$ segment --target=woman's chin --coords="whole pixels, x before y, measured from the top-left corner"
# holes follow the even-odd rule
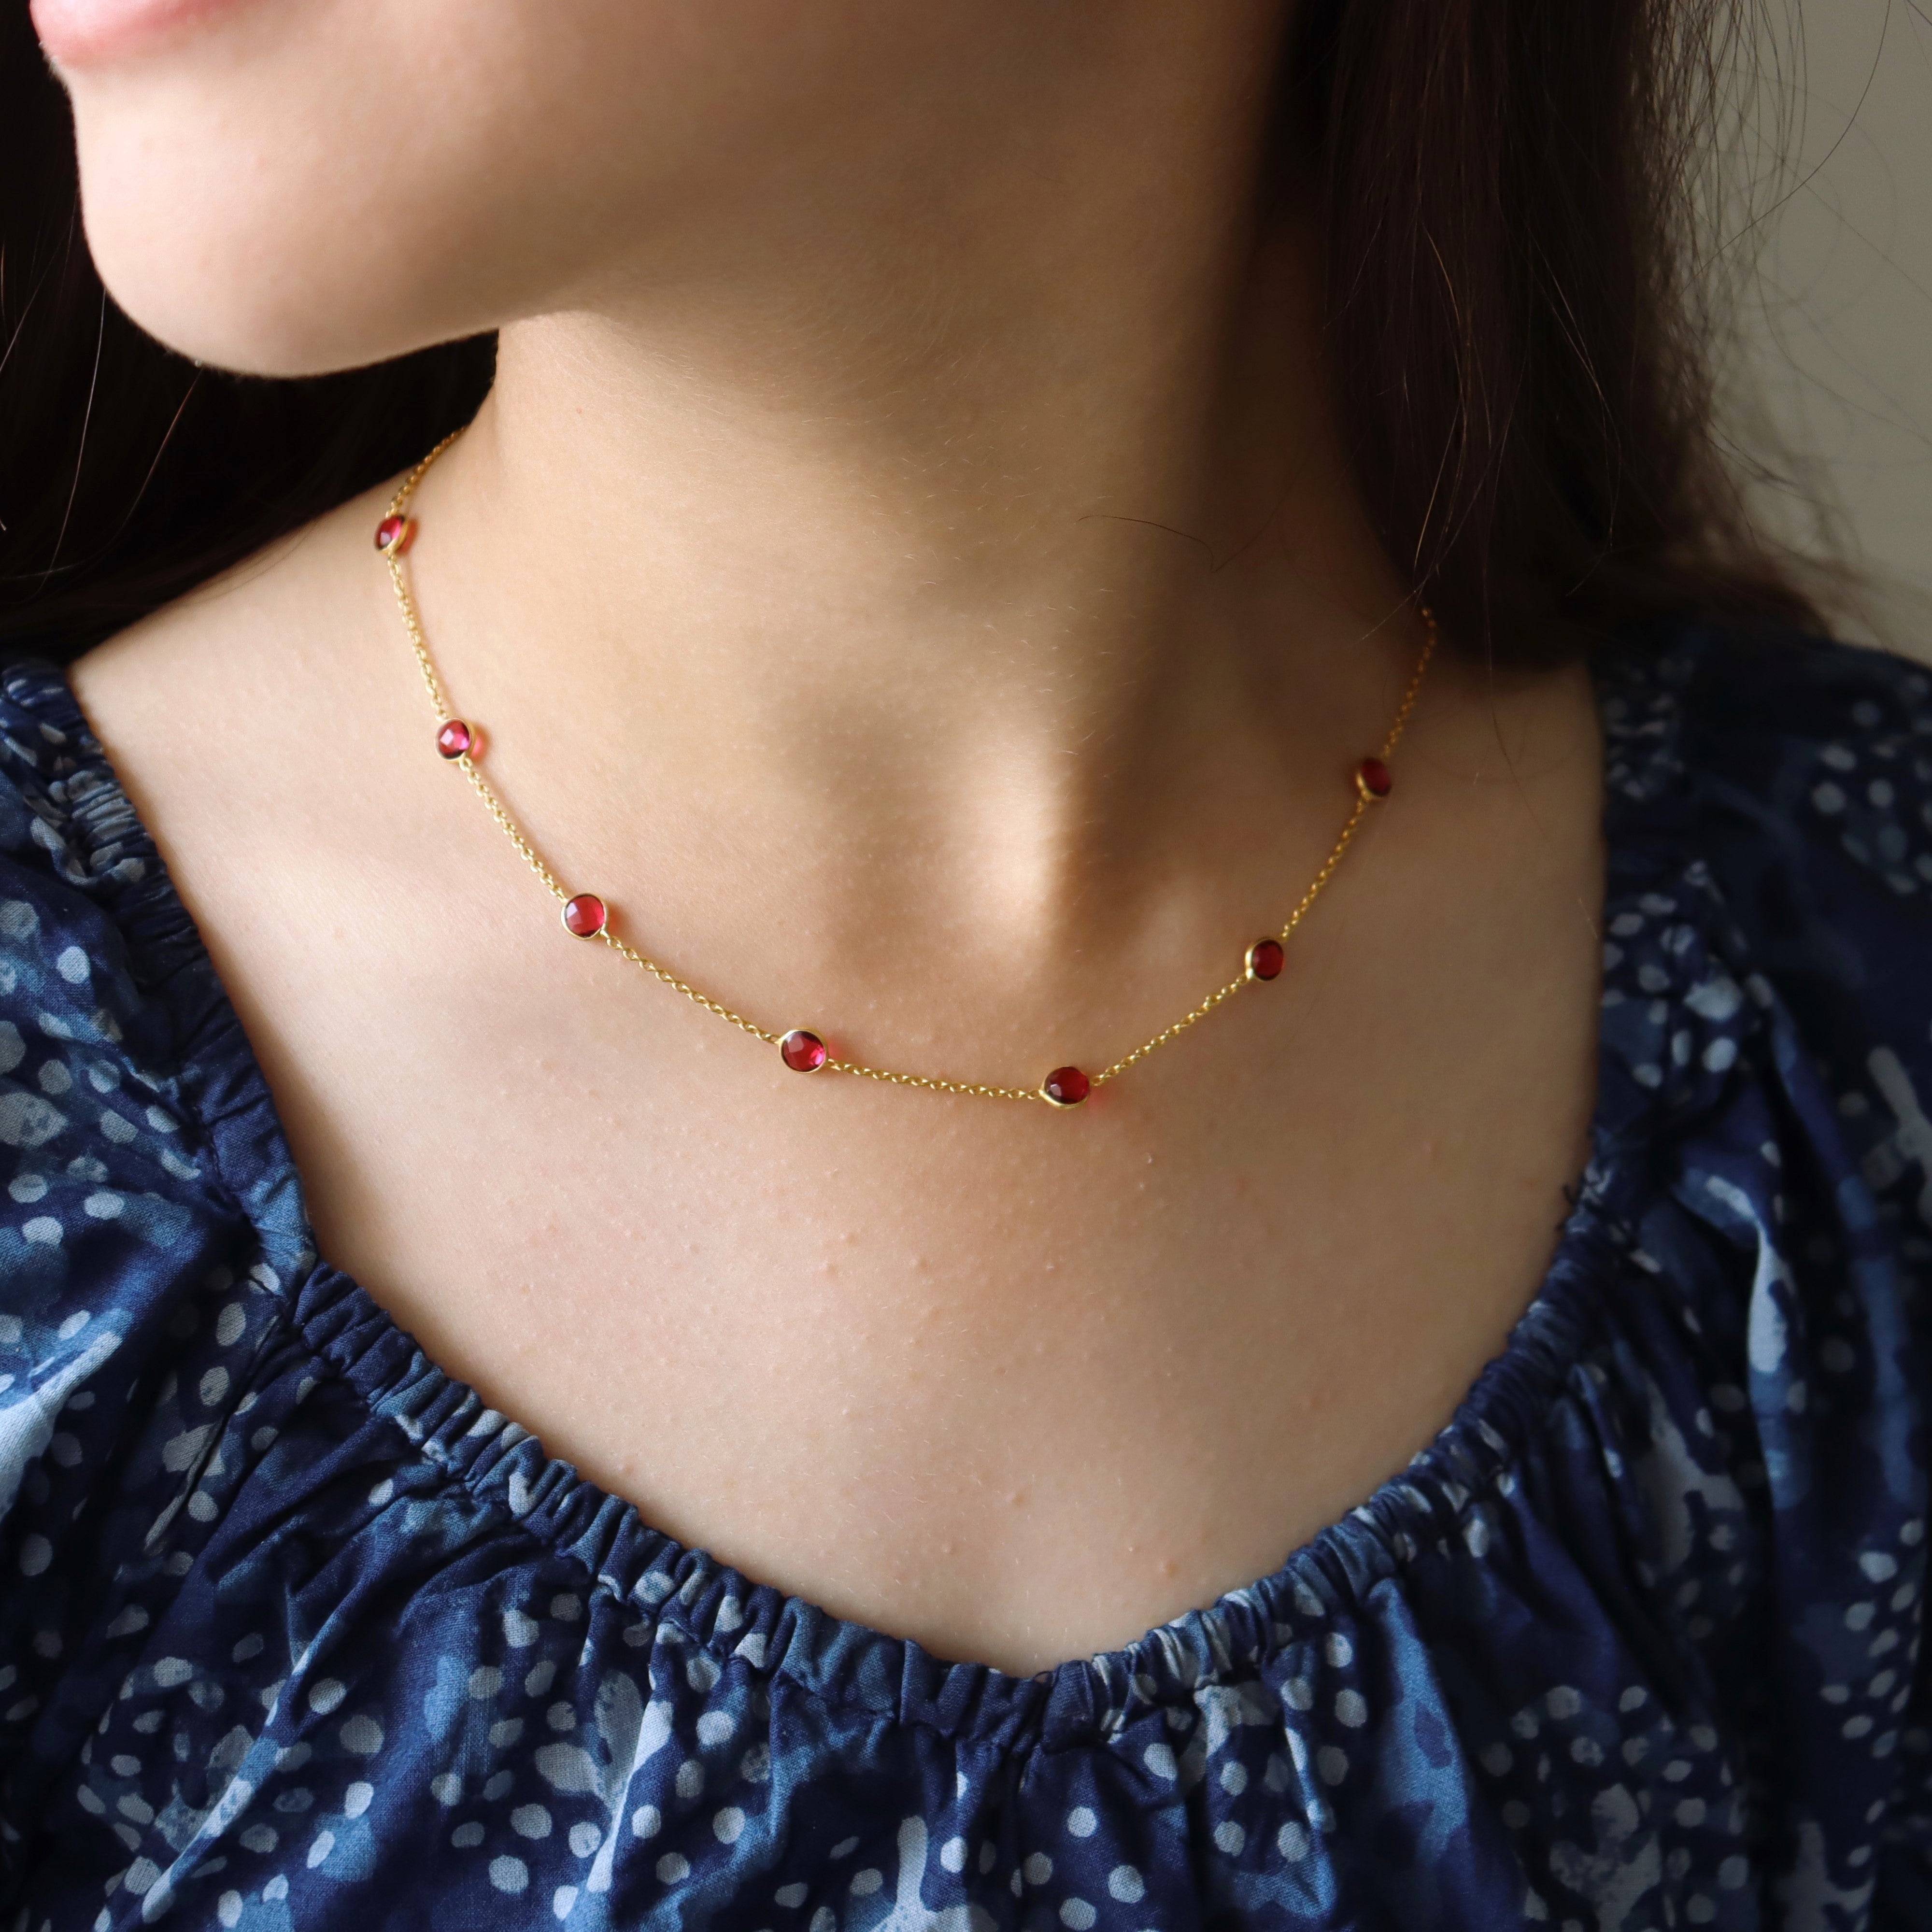
[[[130,58],[152,46],[178,40],[245,3],[247,0],[32,0],[30,14],[44,50],[58,69],[80,70]]]
[[[368,314],[354,302],[302,280],[280,290],[257,259],[246,268],[206,268],[189,275],[178,256],[157,259],[155,250],[118,248],[111,237],[97,238],[89,230],[97,267],[113,302],[140,328],[176,353],[206,366],[240,374],[283,379],[319,375],[380,362],[438,338],[435,334],[410,332],[394,316]],[[211,287],[226,289],[227,299],[210,299]]]
[[[302,178],[278,181],[238,168],[224,173],[142,164],[141,143],[97,133],[85,112],[79,118],[82,220],[87,243],[108,295],[136,326],[174,351],[211,367],[264,376],[304,376],[364,365],[465,332],[464,314],[442,326],[448,290],[438,286],[438,259],[430,252],[424,274],[405,224],[363,220],[362,199]]]

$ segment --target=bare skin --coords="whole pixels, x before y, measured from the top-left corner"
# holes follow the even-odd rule
[[[1601,865],[1597,721],[1580,669],[1498,679],[1451,655],[1432,671],[1390,804],[1294,943],[1283,979],[1243,998],[1072,1114],[792,1075],[758,1046],[558,926],[554,906],[430,742],[431,715],[370,542],[380,492],[82,658],[74,685],[194,912],[269,1077],[325,1257],[358,1278],[436,1360],[664,1529],[838,1614],[1018,1672],[1114,1646],[1264,1572],[1392,1473],[1443,1424],[1537,1288],[1582,1156],[1593,1090]],[[1244,198],[1262,112],[1205,46],[1188,88],[1154,65],[1051,96],[1023,152],[940,129],[921,193],[849,154],[774,214],[769,178],[742,190],[743,232],[717,209],[652,244],[676,274],[595,265],[550,304],[502,298],[502,373],[484,416],[425,484],[413,568],[430,641],[457,709],[485,727],[491,778],[561,875],[606,894],[637,943],[768,1024],[812,1024],[856,1058],[1024,1085],[1063,1059],[1100,1065],[1184,1012],[1296,900],[1347,811],[1346,772],[1382,739],[1421,634],[1355,496],[1321,380],[1310,250],[1291,212],[1262,220]]]

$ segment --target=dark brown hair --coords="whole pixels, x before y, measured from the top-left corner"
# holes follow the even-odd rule
[[[1323,197],[1332,376],[1365,499],[1390,551],[1461,644],[1517,661],[1550,660],[1588,634],[1665,611],[1810,619],[1805,598],[1750,530],[1718,451],[1694,194],[1749,0],[1300,0],[1282,91],[1283,159]],[[324,379],[268,382],[198,369],[147,338],[118,313],[94,273],[80,232],[66,104],[36,52],[22,8],[8,8],[0,36],[0,648],[66,658],[409,462],[475,410],[492,379],[494,342],[482,338]]]

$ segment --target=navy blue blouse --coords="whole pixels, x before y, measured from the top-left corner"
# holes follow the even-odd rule
[[[318,1256],[270,1093],[195,928],[56,667],[26,662],[0,680],[0,1919],[7,1928],[730,1928],[732,1932],[1239,1928],[1932,1928],[1932,1689],[1916,1675],[1928,1556],[1928,1300],[1932,1271],[1932,677],[1878,654],[1672,626],[1601,658],[1610,866],[1595,1155],[1539,1296],[1432,1446],[1270,1574],[1113,1652],[1016,1677],[832,1616],[659,1534],[427,1360],[359,1287]]]

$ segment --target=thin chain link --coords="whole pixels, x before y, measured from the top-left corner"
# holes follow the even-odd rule
[[[1050,1104],[1044,1091],[909,1073],[828,1057],[821,1068],[880,1083],[956,1096]],[[776,1046],[784,1039],[700,990],[612,933],[608,923],[596,934],[613,950],[675,992],[764,1044]],[[438,723],[448,723],[453,716],[436,674],[402,562],[403,544],[392,542],[383,554],[403,620]],[[454,760],[520,856],[556,900],[566,903],[572,896],[532,845],[466,751]],[[1089,1078],[1093,1089],[1108,1083],[1205,1018],[1254,982],[1245,970],[1132,1051]],[[1283,944],[1290,940],[1335,874],[1371,807],[1370,795],[1359,785],[1354,805],[1329,853],[1276,936]],[[1425,640],[1379,755],[1385,761],[1393,756],[1413,713],[1437,640],[1436,620],[1426,606],[1419,611],[1425,627]],[[434,462],[463,433],[460,429],[446,436],[403,478],[389,502],[388,516],[402,517],[413,494]]]

